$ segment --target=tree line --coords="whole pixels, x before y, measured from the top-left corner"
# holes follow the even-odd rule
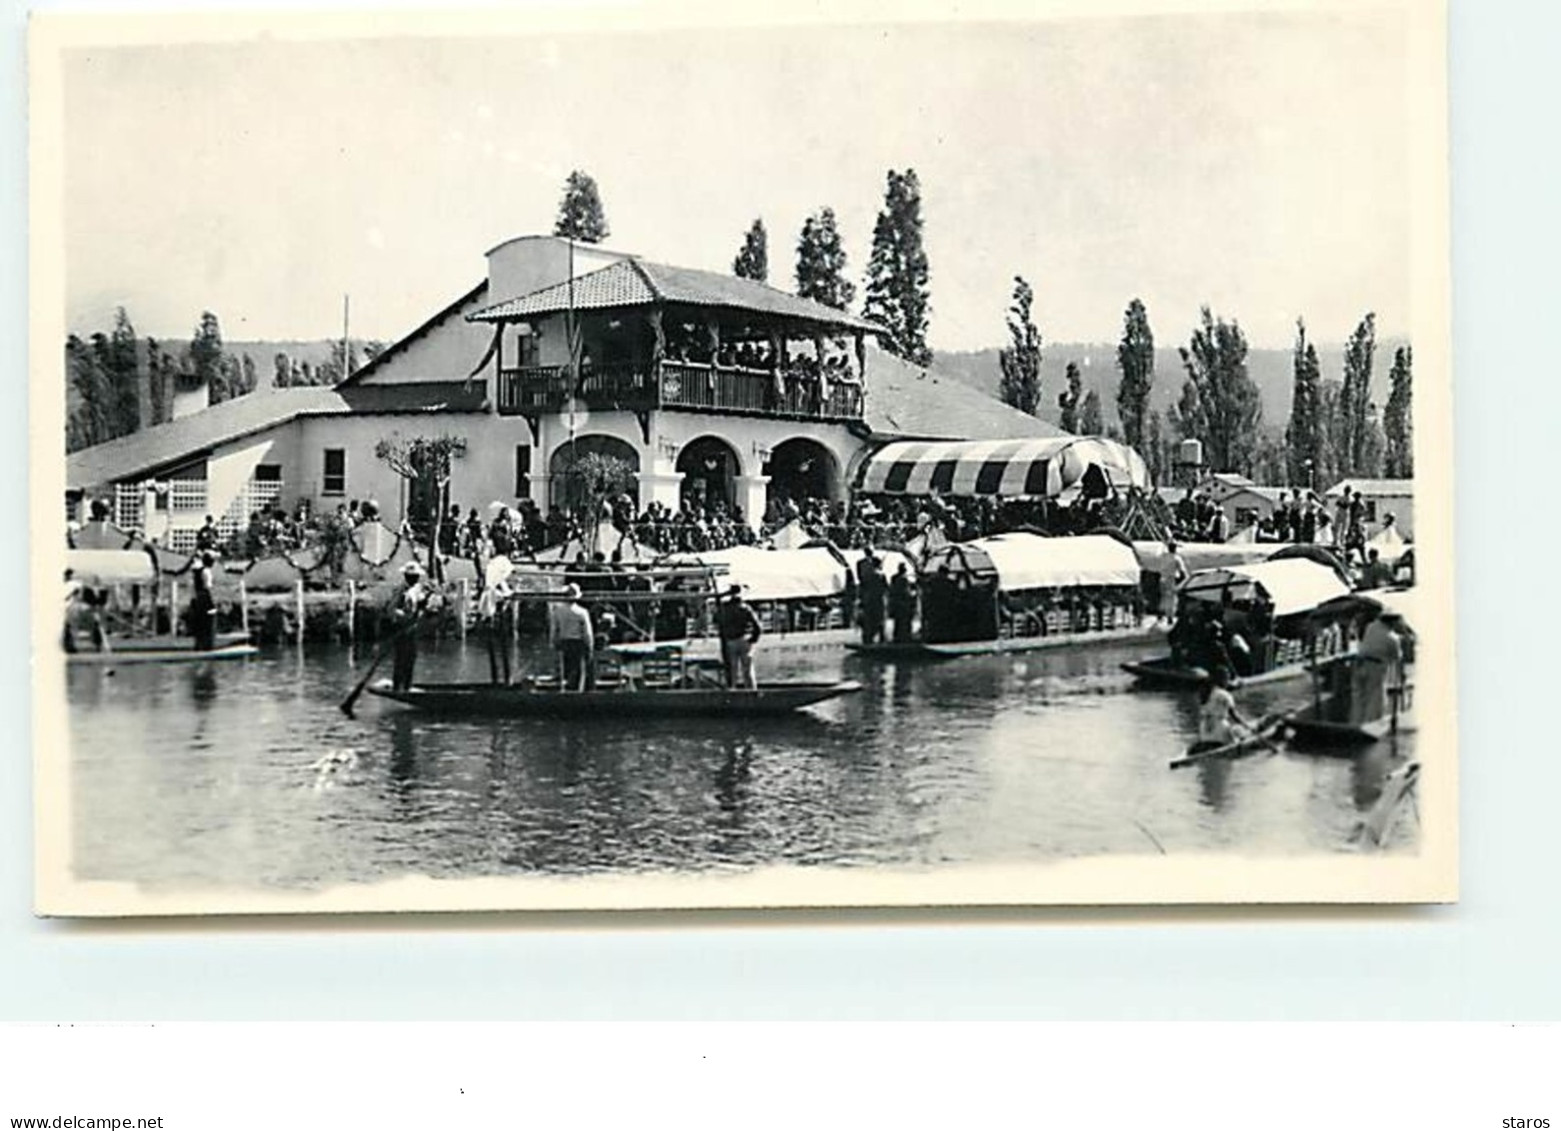
[[[924,246],[920,185],[915,169],[887,172],[883,206],[877,216],[862,292],[861,315],[885,327],[884,347],[896,355],[922,367],[931,363],[927,334],[931,310],[928,261]],[[857,287],[848,277],[848,260],[833,207],[823,206],[805,219],[796,241],[795,294],[840,310],[849,310],[856,301]],[[588,173],[577,169],[567,178],[553,234],[591,243],[601,242],[611,234],[598,184]],[[756,218],[744,235],[732,269],[735,276],[762,282],[769,281],[768,233],[762,217]]]
[[[1370,394],[1376,346],[1374,314],[1365,315],[1346,345],[1340,380],[1325,380],[1303,321],[1298,320],[1294,357],[1294,398],[1290,421],[1282,433],[1264,427],[1260,393],[1247,371],[1248,344],[1237,319],[1218,316],[1205,305],[1186,345],[1178,349],[1182,383],[1177,402],[1163,414],[1150,405],[1155,376],[1155,339],[1145,304],[1136,297],[1126,306],[1117,353],[1116,423],[1107,423],[1099,392],[1085,391],[1077,362],[1069,362],[1057,403],[1065,431],[1120,438],[1143,454],[1158,482],[1172,481],[1178,443],[1191,438],[1202,442],[1206,468],[1243,473],[1268,483],[1323,486],[1347,477],[1410,477],[1413,473],[1412,416],[1412,349],[1396,349],[1389,377],[1389,396],[1380,413]],[[915,364],[927,366],[933,357],[925,339],[931,310],[928,261],[923,244],[920,184],[914,169],[888,171],[883,204],[874,227],[860,314],[886,328],[885,349]],[[796,244],[795,293],[843,311],[857,300],[835,212],[827,205],[805,219]],[[1029,414],[1037,415],[1043,400],[1041,373],[1043,339],[1033,317],[1034,290],[1025,278],[1015,275],[1006,324],[1010,342],[999,352],[1001,400]],[[554,233],[596,243],[610,233],[596,181],[578,169],[568,178]],[[737,276],[767,283],[769,274],[768,234],[761,216],[746,231],[731,270]]]
[[[66,340],[66,375],[70,393],[65,433],[68,453],[173,420],[175,395],[207,388],[209,403],[214,404],[250,394],[260,384],[259,367],[249,352],[233,352],[225,346],[217,314],[203,310],[188,342],[175,344],[138,336],[126,308],[118,307],[111,330],[83,337],[72,333]],[[343,343],[332,342],[329,359],[315,363],[278,352],[272,358],[271,386],[335,385],[343,377]],[[347,373],[384,349],[380,342],[351,343],[347,349]]]
[[[1345,345],[1340,380],[1324,379],[1315,346],[1308,341],[1304,320],[1298,320],[1293,365],[1294,394],[1290,419],[1282,435],[1264,427],[1260,393],[1247,371],[1248,344],[1238,321],[1218,316],[1205,306],[1186,346],[1178,347],[1182,384],[1177,402],[1163,414],[1149,404],[1155,376],[1155,340],[1144,303],[1135,297],[1124,311],[1122,335],[1115,352],[1119,377],[1116,398],[1118,423],[1104,423],[1100,397],[1094,389],[1084,394],[1078,364],[1070,360],[1057,402],[1064,431],[1121,439],[1142,453],[1157,482],[1168,483],[1174,477],[1179,442],[1190,439],[1201,441],[1206,468],[1243,473],[1266,483],[1324,487],[1347,477],[1412,477],[1412,348],[1396,348],[1388,380],[1389,396],[1380,413],[1370,394],[1376,349],[1374,313],[1365,315]],[[1000,398],[1024,412],[1038,414],[1043,398],[1040,378],[1042,337],[1032,318],[1033,288],[1023,277],[1016,277],[1007,321],[1010,343],[1000,351]]]

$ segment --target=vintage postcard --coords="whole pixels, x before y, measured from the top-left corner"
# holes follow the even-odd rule
[[[31,31],[31,367],[37,912],[73,916],[372,910],[1438,902],[1457,898],[1445,27],[1439,3],[975,6],[954,19],[928,5],[816,15],[661,6],[579,13],[544,5],[461,14],[38,15]]]

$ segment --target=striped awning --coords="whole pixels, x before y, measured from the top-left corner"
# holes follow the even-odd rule
[[[1113,486],[1148,489],[1151,481],[1145,461],[1129,446],[1105,438],[1064,436],[1056,437],[985,441],[929,442],[908,441],[892,443],[870,456],[863,466],[858,487],[865,493],[921,495],[934,493],[952,496],[1056,497],[1080,482],[1090,466],[1098,466]]]

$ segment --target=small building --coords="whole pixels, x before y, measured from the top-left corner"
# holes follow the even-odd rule
[[[638,503],[723,502],[755,525],[778,498],[844,499],[867,455],[891,441],[1051,437],[1060,431],[965,384],[910,365],[878,348],[874,323],[750,280],[655,262],[549,236],[523,236],[488,251],[486,277],[334,387],[260,390],[67,456],[67,501],[94,498],[110,501],[115,521],[187,550],[208,513],[224,534],[240,529],[260,506],[335,508],[351,499],[376,501],[386,521],[423,521],[437,504],[480,508],[529,498],[544,511],[573,502],[572,460],[593,452],[616,457],[631,470]],[[374,452],[384,439],[443,436],[464,440],[465,454],[451,462],[444,496],[398,477]]]
[[[1290,489],[1258,485],[1248,477],[1235,473],[1217,473],[1206,476],[1191,489],[1175,488],[1162,488],[1159,495],[1172,508],[1190,493],[1201,493],[1213,500],[1224,512],[1227,530],[1233,533],[1252,526],[1273,514],[1282,498],[1291,494]]]
[[[1325,497],[1331,509],[1336,506],[1346,487],[1363,499],[1365,506],[1364,520],[1369,531],[1382,525],[1390,513],[1394,518],[1394,526],[1405,540],[1413,540],[1414,518],[1413,513],[1414,487],[1412,479],[1380,479],[1350,478],[1342,480],[1327,491]]]

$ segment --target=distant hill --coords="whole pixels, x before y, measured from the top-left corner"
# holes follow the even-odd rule
[[[1054,424],[1060,416],[1056,397],[1066,385],[1066,365],[1072,360],[1079,364],[1084,391],[1098,390],[1107,422],[1116,420],[1116,391],[1120,380],[1115,343],[1047,343],[1042,344],[1042,402],[1039,416]],[[1248,371],[1262,398],[1264,424],[1281,428],[1288,422],[1293,388],[1293,358],[1291,349],[1253,349],[1248,352]],[[1000,382],[999,346],[980,350],[937,352],[932,368],[996,397]],[[1155,378],[1151,394],[1151,407],[1164,412],[1178,401],[1185,375],[1176,347],[1156,349]],[[1387,395],[1387,377],[1394,350],[1404,342],[1385,339],[1378,341],[1373,376],[1373,395],[1380,407]],[[1338,380],[1342,374],[1343,345],[1317,344],[1324,378]]]

